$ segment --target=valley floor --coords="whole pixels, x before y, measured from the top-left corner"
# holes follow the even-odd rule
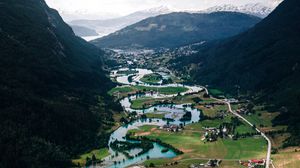
[[[245,99],[238,102],[231,103],[232,112],[228,105],[228,101],[221,100],[210,97],[203,92],[184,95],[179,94],[186,91],[185,87],[170,88],[166,87],[157,89],[155,86],[125,86],[112,89],[109,94],[115,96],[117,100],[136,94],[154,92],[154,93],[170,95],[179,93],[178,96],[164,97],[152,97],[142,96],[130,101],[130,108],[138,110],[141,110],[166,103],[179,104],[192,104],[192,107],[201,110],[201,121],[184,126],[183,130],[174,132],[165,130],[158,126],[152,125],[144,125],[135,129],[129,130],[127,136],[134,138],[143,137],[151,139],[158,139],[164,143],[168,144],[184,153],[173,158],[148,159],[142,163],[136,163],[139,165],[161,167],[188,167],[192,165],[206,164],[210,159],[218,159],[222,160],[219,167],[237,168],[244,167],[241,162],[247,163],[250,160],[261,160],[266,159],[267,153],[272,153],[270,167],[289,167],[293,168],[299,164],[300,149],[294,148],[282,149],[283,142],[290,136],[286,130],[288,126],[282,125],[273,126],[272,120],[278,116],[280,112],[271,112],[267,111],[264,104],[252,104],[252,102]],[[224,137],[219,137],[215,140],[209,142],[205,134],[210,133],[209,128],[217,129],[222,126],[234,124],[230,133]],[[171,112],[165,111],[154,111],[155,112],[145,113],[144,117],[155,120],[162,119]],[[160,80],[155,74],[142,78],[144,82],[149,82],[149,84],[154,84]],[[219,97],[224,94],[221,90],[214,88],[208,88],[209,94]],[[133,116],[129,113],[125,113],[118,119],[132,120]],[[235,120],[236,115],[248,121],[246,122],[240,119],[237,125]],[[272,146],[272,152],[269,144],[265,139],[270,139]],[[172,79],[176,79],[176,82],[182,80],[172,75]],[[266,134],[266,137],[261,136],[260,131]],[[127,72],[134,72],[134,69]],[[113,81],[118,81],[114,78]],[[246,123],[249,122],[252,126]]]

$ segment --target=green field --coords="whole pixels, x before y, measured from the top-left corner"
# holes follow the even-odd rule
[[[210,143],[201,140],[203,133],[203,129],[202,131],[198,123],[186,127],[186,128],[183,132],[173,133],[168,132],[157,129],[152,130],[148,128],[144,130],[141,128],[137,130],[130,131],[138,134],[142,134],[143,132],[147,132],[147,137],[155,139],[158,138],[164,142],[170,144],[180,150],[184,152],[184,154],[179,156],[181,160],[192,158],[209,158],[232,159],[244,159],[261,158],[265,156],[267,145],[266,141],[262,138],[252,138],[254,137],[246,138],[242,138],[236,141],[229,139],[219,139],[218,141]]]
[[[165,115],[166,114],[169,112],[159,112],[157,113],[148,113],[144,114],[148,117],[146,118],[155,118],[162,119]]]
[[[220,138],[214,142],[207,142],[202,140],[205,131],[202,127],[218,127],[225,122],[230,123],[233,116],[230,112],[226,112],[228,109],[227,105],[216,105],[210,108],[204,107],[209,103],[217,102],[216,100],[209,98],[204,98],[202,93],[190,95],[168,98],[154,99],[150,97],[146,97],[131,101],[131,108],[136,109],[147,108],[157,104],[164,100],[172,101],[177,104],[194,103],[195,107],[201,110],[204,115],[211,117],[219,116],[220,111],[224,111],[225,115],[224,119],[205,120],[198,123],[187,125],[183,131],[175,133],[161,130],[156,126],[143,126],[138,129],[128,131],[138,136],[145,136],[152,139],[159,139],[164,142],[167,143],[184,152],[185,153],[172,159],[153,159],[149,160],[144,163],[146,165],[153,163],[157,166],[164,167],[165,164],[178,161],[178,165],[172,165],[172,167],[179,168],[187,167],[192,163],[203,163],[207,162],[207,158],[216,159],[223,159],[222,166],[230,168],[239,167],[238,160],[260,159],[265,157],[267,149],[267,142],[261,137],[257,136],[244,138],[240,138],[237,140],[233,140],[229,138],[221,139]],[[142,86],[127,86],[122,88],[115,88],[110,91],[110,95],[114,95],[118,92],[125,95],[139,91],[157,91],[163,94],[175,94],[187,91],[187,88],[183,87],[162,87],[162,88]],[[257,125],[263,124],[269,127],[273,126],[271,121],[279,114],[276,113],[268,113],[255,108],[256,114],[245,117]],[[236,127],[235,132],[240,134],[255,133],[255,130],[251,127],[244,123]],[[160,118],[164,117],[165,113],[150,113],[145,115],[149,118]],[[210,89],[210,92],[214,95],[220,95],[225,94],[221,91],[216,89]],[[234,105],[232,109],[238,109],[242,105]],[[201,99],[200,101],[194,102],[195,98]]]
[[[133,94],[140,91],[148,91],[159,92],[159,93],[168,95],[180,93],[188,91],[188,88],[182,87],[156,87],[138,86],[126,86],[122,87],[116,87],[112,89],[108,92],[109,95],[114,96],[118,96],[118,93],[120,97],[125,97],[129,94]]]
[[[86,162],[86,159],[87,157],[92,158],[93,155],[95,155],[96,159],[100,160],[108,156],[109,156],[109,152],[107,148],[101,148],[103,149],[99,149],[93,150],[87,153],[81,155],[76,159],[72,160],[73,163],[77,165],[78,164],[82,166],[84,166]]]
[[[156,84],[162,80],[162,76],[160,74],[156,73],[151,73],[153,74],[148,74],[143,76],[140,80],[141,81],[145,83],[152,84]]]
[[[224,92],[218,89],[214,88],[209,88],[208,90],[211,95],[215,96],[219,96],[224,95]]]
[[[203,164],[207,163],[208,160],[206,159],[191,159],[193,158],[189,159],[181,160],[177,161],[176,159],[151,159],[144,162],[145,167],[150,165],[150,163],[154,164],[155,167],[164,167],[181,168],[187,168],[192,164]],[[238,161],[231,161],[223,160],[220,167],[223,168],[245,168],[240,165]],[[176,160],[177,162],[177,164],[174,164],[170,166],[166,166],[166,164],[175,163]]]
[[[160,104],[162,102],[166,101],[171,102],[176,104],[180,104],[195,103],[193,100],[193,98],[200,97],[200,95],[198,94],[194,94],[192,95],[188,95],[180,96],[165,98],[154,98],[146,97],[135,100],[132,101],[132,105],[131,107],[135,109],[148,108],[154,105]],[[224,106],[225,109],[228,106]]]
[[[137,133],[148,132],[152,130],[153,128],[157,128],[159,126],[149,125],[144,125],[140,127],[138,128],[140,129],[129,130],[128,133]]]
[[[121,94],[126,93],[134,92],[136,89],[132,87],[128,86],[129,87],[116,87],[112,89],[108,92],[109,95],[113,95],[118,92],[119,93]]]
[[[201,103],[206,103],[217,102],[214,100],[209,98],[205,98],[207,99],[201,97],[201,94],[194,94],[192,95],[188,95],[165,98],[157,98],[145,97],[137,99],[132,101],[132,105],[131,108],[136,109],[148,108],[155,105],[159,104],[162,102],[166,101],[171,102],[177,104],[185,104],[190,103],[195,104],[195,101],[194,103],[193,98],[199,98],[202,100]],[[199,105],[195,107],[197,108],[204,111],[205,115],[211,116],[215,116],[218,111],[223,110],[227,110],[227,105],[217,105],[210,109],[206,109],[203,105]]]
[[[286,126],[280,126],[282,125],[273,126],[272,121],[273,120],[279,115],[279,112],[269,112],[265,110],[263,110],[262,106],[256,106],[254,107],[255,113],[256,114],[246,115],[245,114],[245,118],[249,121],[254,124],[258,127],[264,131],[280,130],[285,129],[288,127]]]
[[[222,111],[220,110],[224,111],[227,111],[228,108],[227,105],[215,105],[214,107],[208,108],[207,108],[202,105],[195,106],[197,107],[195,108],[200,109],[205,116],[213,117],[217,116],[218,112]]]
[[[290,147],[290,148],[279,150],[278,154],[272,155],[272,159],[274,160],[274,164],[276,168],[298,168],[300,164],[300,147]]]
[[[155,87],[139,86],[135,86],[138,90],[145,91],[157,91],[162,94],[166,94],[167,95],[180,93],[188,91],[188,88],[184,87]]]
[[[255,130],[250,126],[247,124],[243,124],[238,126],[237,127],[235,131],[240,134],[252,133],[256,133],[256,130]]]
[[[138,99],[131,101],[132,105],[131,103],[131,108],[134,109],[141,109],[148,108],[156,104],[156,100],[152,98],[142,98]]]

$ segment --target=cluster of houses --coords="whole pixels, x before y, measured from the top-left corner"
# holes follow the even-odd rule
[[[117,62],[121,64],[134,65],[142,65],[146,64],[147,60],[151,59],[151,57],[154,53],[154,51],[152,50],[133,50],[135,49],[131,50],[127,49],[128,50],[121,50],[117,49],[112,51],[114,51],[115,52],[107,51],[108,52],[109,52],[111,57],[115,59],[113,60],[119,61]],[[129,60],[131,61],[128,61]]]
[[[202,164],[192,164],[188,167],[191,168],[206,168],[219,167],[222,160],[218,159],[212,159],[207,162],[208,163]]]
[[[260,160],[256,159],[251,159],[253,160],[244,161],[240,161],[240,164],[246,167],[250,168],[254,168],[258,166],[264,166],[265,164],[265,160],[263,159]]]
[[[248,115],[249,114],[249,110],[245,108],[239,108],[241,109],[237,109],[236,112],[237,113],[243,115]]]
[[[202,139],[202,141],[206,140],[208,142],[212,142],[217,141],[218,137],[226,137],[233,138],[234,136],[233,134],[229,134],[231,133],[230,129],[225,126],[223,126],[219,128],[211,127],[203,127],[203,128],[205,131],[205,133]]]
[[[210,128],[203,128],[205,129],[205,133],[202,139],[203,141],[205,140],[209,142],[213,142],[218,140],[217,139],[220,133],[220,129],[218,129],[214,127]]]
[[[179,132],[183,130],[183,128],[184,127],[180,126],[173,124],[167,124],[162,126],[159,128],[165,131],[172,132]]]

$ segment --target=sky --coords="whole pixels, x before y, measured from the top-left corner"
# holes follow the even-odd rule
[[[249,3],[261,3],[267,6],[274,7],[279,0],[46,0],[47,4],[51,7],[57,9],[61,14],[68,15],[79,15],[77,14],[85,15],[85,17],[99,16],[105,18],[123,16],[132,13],[136,11],[163,6],[167,7],[172,10],[182,11],[183,10],[202,10],[213,6],[225,4],[241,5]]]

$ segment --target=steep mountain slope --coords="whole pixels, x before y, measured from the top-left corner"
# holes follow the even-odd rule
[[[194,80],[203,84],[207,84],[216,86],[231,90],[235,89],[235,85],[239,85],[241,89],[245,91],[249,90],[258,93],[262,93],[262,98],[271,104],[275,104],[277,109],[285,109],[280,118],[277,119],[277,122],[284,122],[290,124],[290,131],[294,133],[294,137],[292,137],[288,143],[294,145],[299,144],[300,140],[299,134],[300,128],[300,119],[299,115],[300,107],[300,79],[299,81],[300,71],[299,65],[300,59],[300,2],[296,0],[286,0],[281,4],[264,20],[248,31],[232,38],[225,40],[204,45],[198,48],[199,53],[191,57],[179,58],[173,61],[173,68],[184,70],[189,70],[191,75]]]
[[[150,18],[144,20],[114,33],[99,39],[92,41],[93,44],[100,47],[116,48],[137,47],[157,48],[164,47],[169,48],[196,42],[213,40],[223,38],[235,35],[249,28],[261,20],[256,17],[240,13],[224,12],[217,12],[219,13],[203,14],[179,13],[173,13]]]
[[[75,36],[70,27],[64,23],[56,11],[49,8],[43,0],[1,0],[0,5],[0,103],[0,168],[8,167],[12,168],[19,167],[27,168],[42,167],[68,167],[70,157],[98,146],[104,146],[108,137],[105,130],[109,126],[111,118],[110,109],[110,97],[106,96],[106,92],[112,85],[101,68],[102,64],[101,59],[102,52],[95,47]]]
[[[81,37],[92,36],[97,36],[98,34],[95,30],[82,26],[71,25],[71,26],[73,30],[76,35]]]
[[[100,35],[104,36],[119,30],[127,26],[131,25],[140,21],[147,18],[157,16],[163,14],[171,13],[172,11],[166,7],[162,6],[161,7],[153,8],[146,10],[138,11],[133,13],[126,16],[111,19],[101,20],[75,20],[70,22],[69,24],[74,25],[82,26],[90,28],[96,30]]]

